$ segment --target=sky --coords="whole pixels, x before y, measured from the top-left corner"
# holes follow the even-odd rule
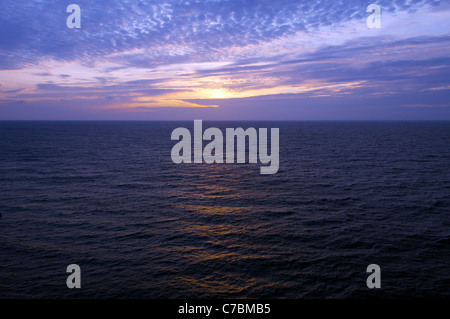
[[[424,0],[288,0],[176,0],[170,1],[102,0],[33,0],[1,0],[0,5],[0,120],[324,120],[450,120],[450,1]],[[66,21],[70,14],[65,11],[70,4],[77,4],[81,9],[81,28],[68,28]],[[381,7],[381,28],[369,28],[365,22],[371,14],[366,8],[373,3]]]

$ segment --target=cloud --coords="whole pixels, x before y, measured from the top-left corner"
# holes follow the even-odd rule
[[[2,52],[3,69],[15,68],[47,58],[68,61],[79,60],[92,64],[96,58],[115,54],[119,54],[116,58],[124,57],[132,65],[149,66],[159,63],[178,63],[194,59],[208,59],[208,52],[234,47],[254,45],[294,34],[300,31],[307,33],[315,32],[322,27],[333,26],[352,20],[364,21],[367,15],[365,10],[372,1],[346,1],[342,0],[304,1],[293,0],[285,1],[250,0],[220,1],[209,0],[193,1],[124,1],[114,0],[105,2],[81,0],[77,1],[82,10],[82,28],[78,30],[66,28],[66,4],[56,0],[40,1],[22,0],[24,1],[4,0],[0,4],[0,11],[3,15],[0,25],[0,48]],[[424,7],[446,7],[444,2],[430,0],[424,1],[389,1],[385,0],[376,2],[383,7],[383,12],[389,13],[414,11]],[[120,54],[135,50],[144,50],[146,54],[144,58],[140,53],[124,55]]]
[[[75,101],[90,101],[93,109],[136,110],[165,107],[174,108],[205,108],[227,105],[226,99],[264,98],[269,99],[338,97],[349,100],[364,94],[404,97],[412,92],[448,92],[450,60],[447,56],[450,48],[449,21],[450,5],[447,1],[425,0],[381,0],[376,2],[382,7],[382,29],[372,31],[366,27],[367,7],[372,1],[320,0],[303,1],[233,0],[181,0],[165,1],[113,0],[106,2],[81,0],[77,1],[82,10],[82,29],[66,28],[66,4],[60,1],[2,0],[0,4],[1,19],[0,24],[0,98],[4,105],[18,101],[33,103],[71,99]]]
[[[148,99],[144,101],[134,99],[124,104],[114,104],[107,107],[109,109],[119,109],[130,110],[134,109],[157,108],[175,108],[173,107],[180,108],[188,107],[191,108],[195,108],[220,107],[217,105],[209,105],[190,102],[188,101],[172,99]]]

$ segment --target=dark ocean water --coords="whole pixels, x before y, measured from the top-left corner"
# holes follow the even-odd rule
[[[183,126],[192,129],[194,122],[0,122],[0,298],[49,297],[191,298],[218,297],[283,298],[450,297],[450,123],[364,122],[204,122],[203,127],[278,127],[280,131],[280,169],[276,175],[260,175],[259,164],[174,164],[170,158],[172,129]],[[80,265],[82,273],[82,289],[66,288],[66,266],[74,263]],[[380,264],[382,289],[369,290],[366,285],[368,264]]]

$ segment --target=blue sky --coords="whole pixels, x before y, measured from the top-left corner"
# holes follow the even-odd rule
[[[186,1],[55,1],[1,0],[0,8],[0,120],[81,120],[193,120],[450,120],[450,1],[421,0],[367,1],[317,1],[230,1],[218,0]],[[81,6],[81,29],[68,29],[66,8],[71,2]],[[366,7],[373,2],[381,7],[381,29],[368,29]]]

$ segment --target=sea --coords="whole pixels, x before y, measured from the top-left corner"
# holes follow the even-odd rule
[[[0,298],[149,298],[154,299],[199,298],[326,299],[395,298],[450,298],[450,122],[300,122],[203,121],[203,127],[232,128],[280,128],[279,171],[271,175],[260,174],[261,163],[230,164],[175,164],[171,158],[171,149],[178,142],[170,140],[172,131],[180,126],[193,130],[193,121],[1,121],[0,127]],[[66,284],[68,276],[67,267],[73,264],[80,265],[81,289],[69,289]],[[369,288],[366,281],[371,274],[367,269],[372,264],[378,265],[381,288]]]

